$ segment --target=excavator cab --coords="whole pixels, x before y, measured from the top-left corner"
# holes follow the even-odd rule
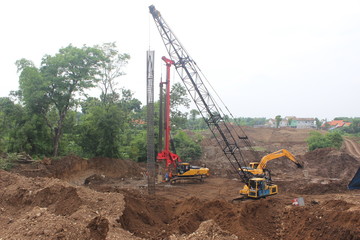
[[[258,167],[259,163],[260,162],[250,162],[249,164],[250,168],[255,169]]]
[[[181,175],[190,170],[191,167],[189,163],[178,163],[177,168],[177,173]]]
[[[241,191],[240,189],[240,194],[247,198],[255,198],[253,199],[263,198],[267,196],[273,195],[278,193],[278,187],[277,185],[269,184],[265,178],[251,178],[248,185],[245,185],[243,189]]]

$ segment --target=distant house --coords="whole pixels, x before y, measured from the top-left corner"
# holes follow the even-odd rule
[[[320,127],[325,128],[333,129],[347,126],[349,126],[352,124],[349,122],[347,122],[343,120],[335,120],[328,122],[325,123]]]
[[[302,128],[300,129],[309,128],[316,128],[315,118],[298,118],[294,116],[288,116],[284,118],[283,118],[279,124],[279,127],[282,128],[286,127],[297,128]],[[268,123],[267,121],[267,126],[276,128],[276,120],[274,119],[269,119]]]
[[[274,128],[276,127],[276,120],[274,119],[270,119],[265,123],[265,127],[269,127]]]
[[[295,118],[294,120],[293,118],[292,124],[294,121],[294,126],[296,126],[296,128],[302,128],[300,129],[309,128],[316,128],[316,126],[315,119],[313,118]]]

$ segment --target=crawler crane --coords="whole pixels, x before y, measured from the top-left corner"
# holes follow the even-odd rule
[[[246,185],[240,192],[243,197],[256,199],[276,194],[278,191],[278,186],[268,181],[263,177],[253,177],[252,173],[242,166],[248,166],[245,157],[245,149],[255,153],[248,138],[240,126],[235,127],[224,117],[225,115],[220,107],[211,95],[202,78],[201,70],[196,63],[190,56],[183,46],[174,34],[159,12],[152,4],[149,9],[168,53],[180,77],[197,108],[229,162],[242,181]]]
[[[239,128],[236,128],[226,120],[220,107],[213,98],[204,83],[201,77],[199,68],[194,60],[190,56],[171,30],[159,12],[152,4],[149,8],[164,44],[175,68],[202,116],[231,165],[238,174],[243,183],[245,183],[246,193],[241,193],[249,198],[260,198],[275,194],[279,191],[277,186],[267,182],[265,178],[253,178],[251,173],[244,171],[243,166],[247,166],[244,154],[238,142],[239,140],[244,144],[243,148],[252,149],[248,138],[243,131],[239,133]]]

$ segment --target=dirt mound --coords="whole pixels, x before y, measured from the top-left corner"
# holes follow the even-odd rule
[[[212,220],[208,220],[201,223],[199,227],[195,232],[190,234],[191,235],[184,235],[180,236],[172,235],[170,236],[170,240],[200,240],[207,239],[228,240],[237,240],[238,238],[237,236],[221,229],[216,223],[216,222]]]
[[[276,180],[276,184],[279,186],[279,193],[292,193],[310,195],[319,195],[337,193],[344,193],[348,192],[347,186],[348,182],[343,180],[324,180],[317,182],[313,182],[312,180],[308,180],[299,178],[298,180]]]
[[[137,236],[149,239],[159,239],[171,237],[170,239],[200,239],[207,236],[221,236],[226,240],[225,236],[232,240],[236,236],[242,238],[250,235],[263,239],[272,239],[276,234],[276,228],[270,226],[277,224],[274,218],[278,213],[284,201],[277,199],[264,199],[253,202],[250,201],[242,204],[236,205],[226,201],[218,200],[201,200],[195,197],[191,197],[181,201],[174,201],[156,197],[150,198],[143,195],[139,195],[133,192],[128,192],[125,196],[126,203],[124,213],[118,220],[121,224],[123,228],[133,233]],[[216,225],[213,232],[203,230]],[[206,221],[210,221],[202,226],[200,225]],[[268,231],[262,231],[265,227]]]
[[[259,154],[254,154],[249,151],[242,150],[242,154],[244,155],[247,162],[255,161],[259,161],[261,157],[269,153],[282,149],[286,149],[295,155],[303,155],[307,150],[307,145],[306,140],[312,130],[310,129],[274,128],[261,128],[243,127],[244,132],[248,135],[250,141],[253,147],[259,151]],[[211,170],[212,174],[223,176],[228,175],[228,172],[233,170],[224,154],[213,136],[208,132],[203,134],[205,136],[201,144],[203,153],[201,159],[201,163],[205,163]],[[233,133],[237,132],[241,133],[241,130],[234,126]],[[278,165],[284,166],[289,165],[295,169],[290,163],[280,164]],[[241,146],[241,142],[238,142],[239,146]]]
[[[87,226],[90,230],[90,239],[97,240],[101,240],[106,239],[108,231],[109,231],[109,220],[101,216],[98,216],[94,218]]]
[[[351,180],[359,166],[358,162],[355,158],[348,154],[344,152],[335,149],[329,148],[321,148],[307,153],[299,158],[304,164],[309,176],[312,177],[316,177],[342,179],[349,181]]]
[[[98,175],[102,175],[107,177],[120,178],[143,178],[142,173],[146,171],[135,162],[130,160],[126,160],[107,158],[93,158],[88,160],[75,156],[66,156],[59,159],[54,159],[46,158],[42,161],[31,164],[21,164],[16,167],[12,171],[28,177],[53,177],[65,180],[79,185],[83,184],[85,179],[90,176],[95,174]]]
[[[307,202],[305,207],[291,206],[291,199],[280,197],[275,197],[253,201],[248,201],[236,204],[220,200],[201,200],[195,197],[191,197],[180,201],[164,200],[164,198],[150,198],[131,193],[127,193],[124,198],[126,203],[124,213],[118,220],[124,228],[138,236],[148,239],[171,239],[175,240],[196,239],[246,239],[250,235],[254,238],[259,239],[331,239],[331,235],[338,239],[356,239],[360,237],[360,212],[359,207],[352,209],[355,204],[340,200],[316,201],[306,197]],[[341,212],[339,220],[335,215]],[[305,234],[303,238],[301,234]]]
[[[330,200],[320,204],[309,205],[309,206],[298,208],[290,208],[281,215],[281,219],[283,223],[280,236],[284,239],[356,239],[360,239],[360,215],[359,211],[350,211],[349,209],[352,204],[339,200]]]
[[[100,192],[83,187],[71,185],[59,179],[49,178],[29,178],[15,174],[1,171],[0,176],[0,230],[0,235],[5,239],[135,239],[143,238],[152,239],[195,240],[200,239],[245,239],[251,236],[257,239],[299,239],[302,235],[307,239],[331,239],[331,235],[338,239],[356,239],[360,237],[360,202],[354,196],[348,201],[338,199],[318,200],[306,197],[306,207],[291,206],[291,199],[280,195],[254,201],[246,201],[239,204],[233,204],[228,201],[207,196],[203,198],[191,197],[174,200],[158,195],[150,196],[135,190],[126,190],[118,187],[105,185]],[[195,188],[188,187],[187,192],[193,196],[202,192]],[[179,187],[171,187],[175,195]],[[208,190],[205,183],[198,186]],[[228,186],[221,184],[224,189]]]
[[[29,199],[22,199],[33,205],[38,206],[44,208],[46,207],[50,211],[57,215],[61,215],[63,216],[70,215],[78,210],[82,204],[82,200],[79,196],[76,188],[70,186],[66,186],[59,184],[55,184],[48,187],[46,187],[34,193],[34,196]]]
[[[0,210],[1,214],[0,219],[0,236],[4,239],[96,239],[120,239],[113,236],[123,236],[123,239],[136,239],[127,232],[122,229],[116,220],[122,213],[124,209],[124,204],[123,195],[118,193],[101,193],[82,187],[75,187],[59,179],[47,178],[29,178],[0,170]]]

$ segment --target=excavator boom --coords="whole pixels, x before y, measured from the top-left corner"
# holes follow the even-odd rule
[[[269,154],[263,157],[259,163],[257,169],[265,169],[268,162],[274,159],[277,159],[285,156],[286,157],[293,162],[300,168],[302,168],[303,167],[301,163],[297,160],[296,159],[294,155],[287,150],[286,149],[282,149],[275,152]]]

